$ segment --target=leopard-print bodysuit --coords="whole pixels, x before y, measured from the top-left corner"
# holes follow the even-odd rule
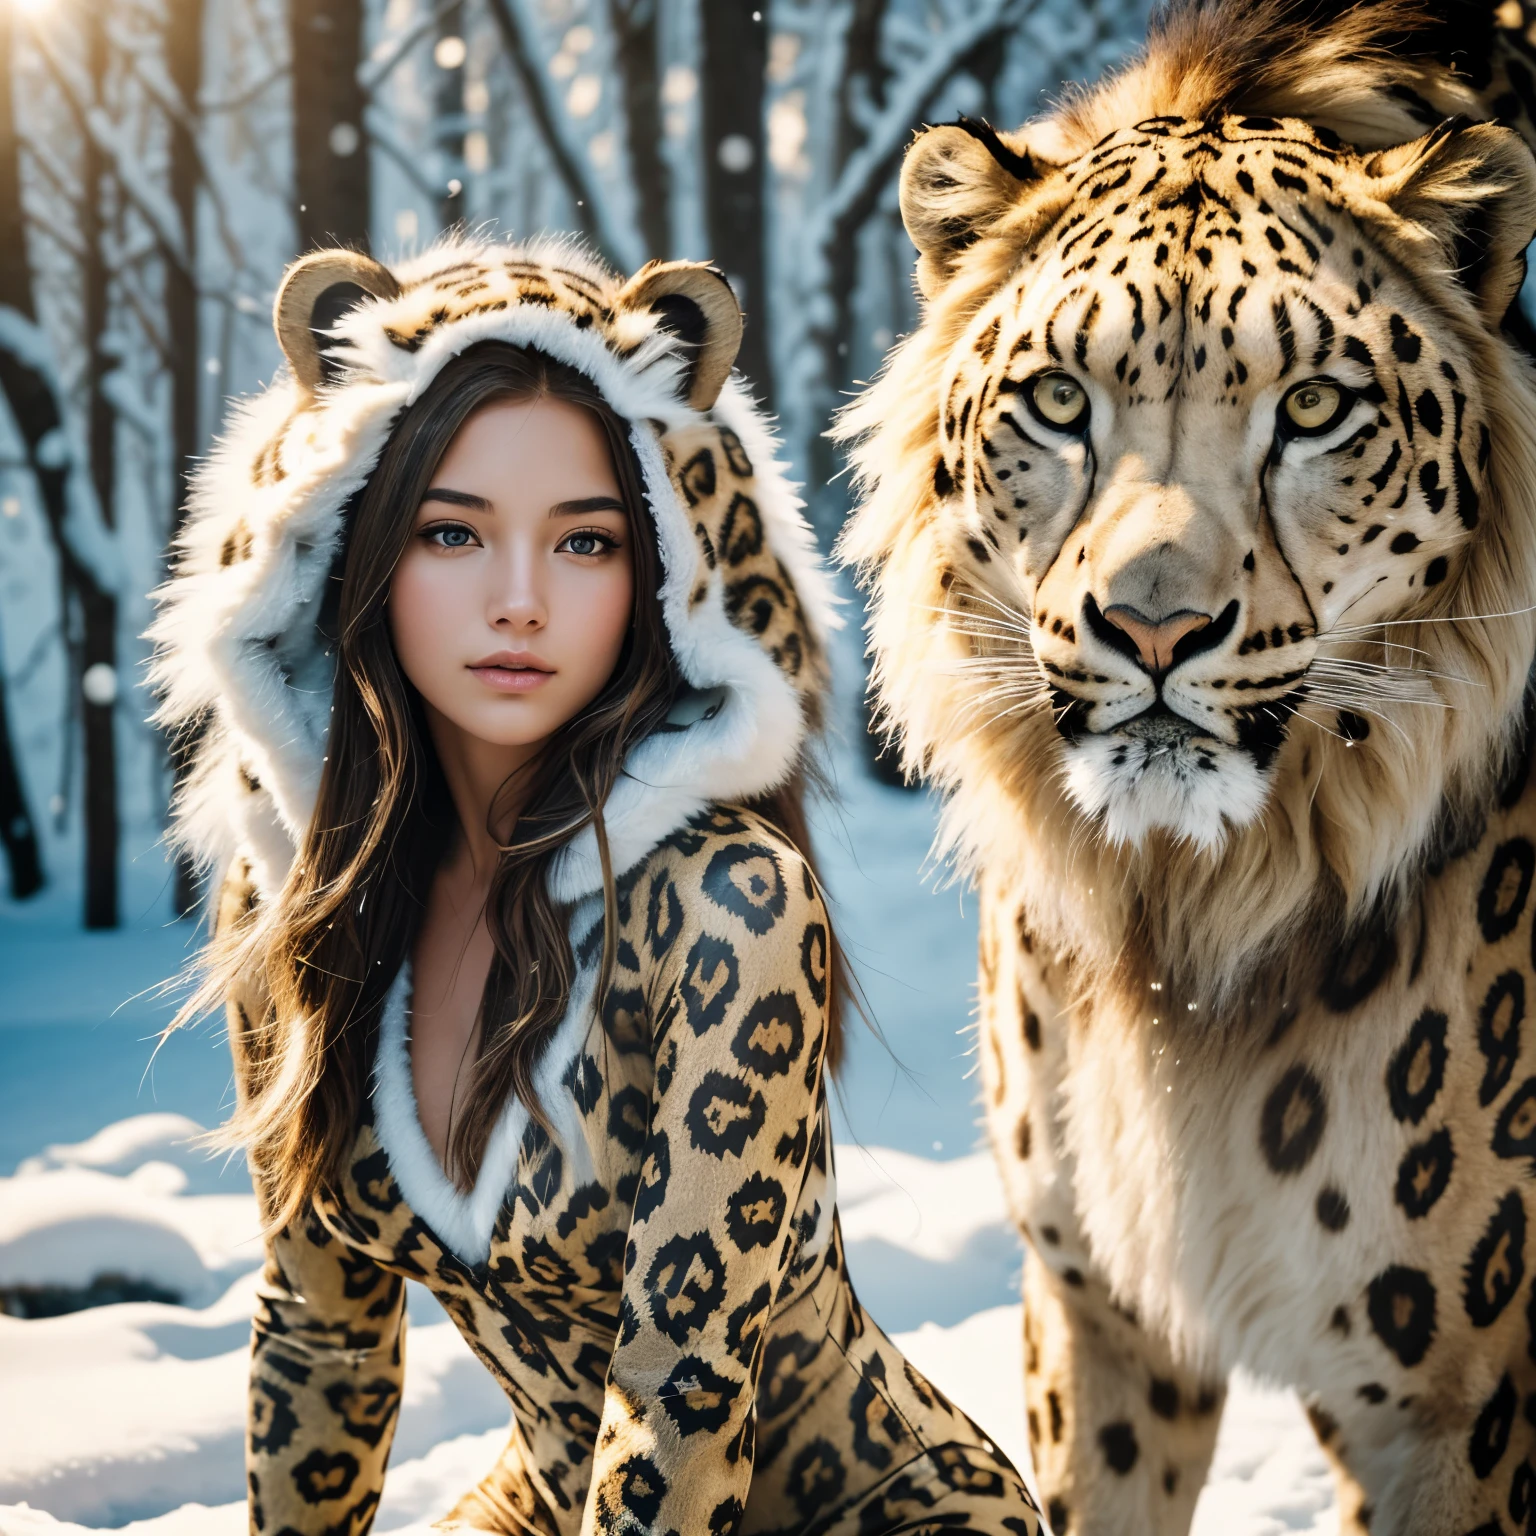
[[[1035,1536],[1042,1528],[1021,1478],[983,1432],[918,1374],[860,1308],[849,1282],[834,1206],[830,1133],[822,1071],[827,997],[827,918],[806,863],[776,831],[750,813],[717,806],[671,836],[619,884],[617,970],[599,1009],[573,1007],[540,1068],[555,1139],[514,1106],[487,1152],[479,1177],[495,1179],[498,1137],[506,1160],[503,1186],[455,1197],[436,1163],[422,1168],[406,1043],[385,1009],[371,1117],[360,1127],[341,1187],[272,1239],[254,1327],[248,1447],[250,1527],[259,1533],[365,1533],[378,1505],[405,1369],[403,1277],[426,1283],[509,1395],[513,1434],[496,1468],[450,1512],[445,1528],[567,1536],[624,1530],[686,1533],[982,1531]],[[484,1222],[484,1252],[457,1253],[402,1193],[405,1182],[472,1248]],[[593,901],[574,917],[578,952],[601,942],[601,908]]]

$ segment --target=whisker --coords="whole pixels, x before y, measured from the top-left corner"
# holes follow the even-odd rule
[[[1043,694],[1016,692],[995,689],[965,702],[963,708],[968,715],[974,715],[1001,702],[1005,704],[1002,713],[1021,712],[1035,708],[1046,701]]]
[[[1341,733],[1331,728],[1323,721],[1298,711],[1298,717],[1303,719],[1324,733],[1343,743],[1347,746],[1352,745],[1352,740]],[[1392,722],[1382,722],[1390,725]],[[1398,734],[1402,735],[1400,729]]]
[[[967,590],[961,601],[968,602],[979,602],[1006,616],[1027,620],[1029,616],[1015,606],[1006,603],[989,593],[977,590]]]
[[[978,729],[984,730],[1000,720],[1019,714],[1025,713],[1034,701],[1022,700],[995,712],[979,725]]]
[[[1353,644],[1364,643],[1379,646],[1384,650],[1402,650],[1414,655],[1427,656],[1433,654],[1423,649],[1400,642],[1381,640],[1361,640],[1358,636],[1330,631],[1314,637],[1315,643],[1321,645],[1326,643]]]
[[[1383,682],[1379,680],[1343,674],[1309,674],[1313,687],[1324,686],[1334,690],[1349,689],[1353,696],[1378,704],[1405,704],[1447,709],[1457,708],[1454,702],[1421,687],[1414,687],[1406,680]]]
[[[1005,677],[999,677],[989,681],[985,678],[981,679],[977,688],[970,696],[974,698],[995,695],[1045,697],[1050,691],[1033,679],[1020,679]]]
[[[1309,674],[1313,687],[1320,685],[1337,691],[1348,690],[1353,695],[1375,703],[1386,704],[1390,703],[1421,704],[1447,709],[1456,708],[1454,704],[1433,691],[1422,688],[1410,689],[1407,680],[1389,681],[1385,683],[1377,679],[1346,674]]]
[[[1019,639],[1031,644],[1033,639],[1033,626],[1014,624],[986,615],[950,615],[950,627],[954,632],[994,636],[1005,636]]]
[[[1512,610],[1490,613],[1419,618],[1415,619],[1405,618],[1382,620],[1359,626],[1331,626],[1329,633],[1339,633],[1362,632],[1374,629],[1413,625],[1448,624],[1478,622],[1523,616],[1536,611],[1536,603]]]
[[[1441,677],[1447,682],[1461,682],[1470,685],[1476,680],[1453,673],[1443,673],[1432,667],[1401,667],[1395,662],[1370,662],[1361,656],[1317,656],[1312,663],[1313,667],[1352,667],[1362,671],[1377,671],[1381,673],[1394,673],[1401,677]],[[1480,689],[1483,684],[1476,684]]]
[[[1044,686],[1044,677],[1031,654],[997,654],[973,655],[950,664],[958,675],[988,675],[1025,681]]]
[[[926,605],[923,611],[946,617],[996,617],[1007,622],[1022,625],[1032,623],[1029,613],[980,593],[937,605]]]
[[[1314,659],[1311,670],[1339,675],[1355,675],[1373,682],[1414,682],[1422,684],[1435,680],[1472,686],[1484,686],[1475,680],[1429,667],[1395,665],[1345,657],[1320,657]]]
[[[1476,680],[1426,667],[1400,666],[1388,663],[1380,663],[1352,657],[1318,657],[1312,664],[1313,668],[1347,669],[1374,673],[1406,679],[1435,679],[1470,686],[1482,687],[1486,685]]]
[[[1400,724],[1388,715],[1361,700],[1350,700],[1342,697],[1335,700],[1321,698],[1316,701],[1325,707],[1342,708],[1367,715],[1374,719],[1379,720],[1383,725],[1397,733],[1405,746],[1410,744],[1409,737]],[[1329,729],[1320,722],[1314,721],[1321,729]],[[1329,734],[1336,734],[1330,730]]]
[[[1308,805],[1308,817],[1312,815],[1320,788],[1325,769],[1325,763],[1320,761]],[[1327,730],[1327,726],[1319,726],[1320,729]]]
[[[1028,661],[1035,655],[1033,648],[1025,637],[1005,635],[980,631],[961,630],[957,632],[972,642],[981,642],[981,645],[973,645],[972,650],[988,649],[998,657],[1020,661]]]

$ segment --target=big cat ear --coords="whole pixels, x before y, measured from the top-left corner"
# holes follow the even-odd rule
[[[1396,215],[1421,227],[1440,243],[1451,274],[1466,287],[1494,326],[1501,324],[1517,296],[1525,275],[1525,249],[1536,230],[1536,158],[1515,131],[1492,124],[1451,118],[1424,137],[1378,153],[1363,162],[1367,194],[1390,207]]]
[[[648,263],[625,285],[614,301],[615,310],[655,316],[659,325],[673,335],[686,364],[684,391],[689,407],[705,412],[714,405],[735,361],[742,338],[744,316],[724,275],[709,264],[677,261]]]
[[[1027,152],[1015,149],[987,124],[962,117],[957,123],[930,128],[920,133],[906,153],[900,177],[900,207],[904,225],[919,253],[918,282],[925,297],[932,298],[950,276],[959,255],[1016,206],[1023,188],[1039,181],[1048,167],[1038,167]]]
[[[390,271],[372,258],[352,250],[336,249],[313,252],[288,267],[274,303],[274,329],[297,385],[311,398],[326,381],[331,367],[324,350],[324,332],[365,295],[389,300],[401,294],[400,284]]]

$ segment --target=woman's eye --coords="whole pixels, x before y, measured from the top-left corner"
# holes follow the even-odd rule
[[[1040,376],[1034,384],[1031,397],[1036,412],[1049,424],[1060,429],[1072,429],[1082,426],[1088,411],[1088,399],[1082,386],[1065,372],[1050,372]]]
[[[1331,429],[1341,419],[1353,402],[1353,395],[1340,386],[1324,381],[1311,381],[1297,386],[1287,393],[1281,404],[1282,424],[1297,434],[1316,435]]]
[[[617,547],[617,543],[611,536],[601,532],[588,530],[575,532],[566,536],[559,547],[568,552],[581,556],[590,556],[599,555]]]
[[[426,531],[426,538],[443,548],[458,549],[467,547],[474,542],[474,536],[471,530],[461,525],[440,525]]]

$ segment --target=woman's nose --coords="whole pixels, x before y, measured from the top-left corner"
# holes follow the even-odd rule
[[[541,629],[548,620],[547,601],[541,568],[532,551],[514,546],[506,550],[501,560],[494,561],[488,618],[493,627],[509,628],[515,631],[531,631]]]

